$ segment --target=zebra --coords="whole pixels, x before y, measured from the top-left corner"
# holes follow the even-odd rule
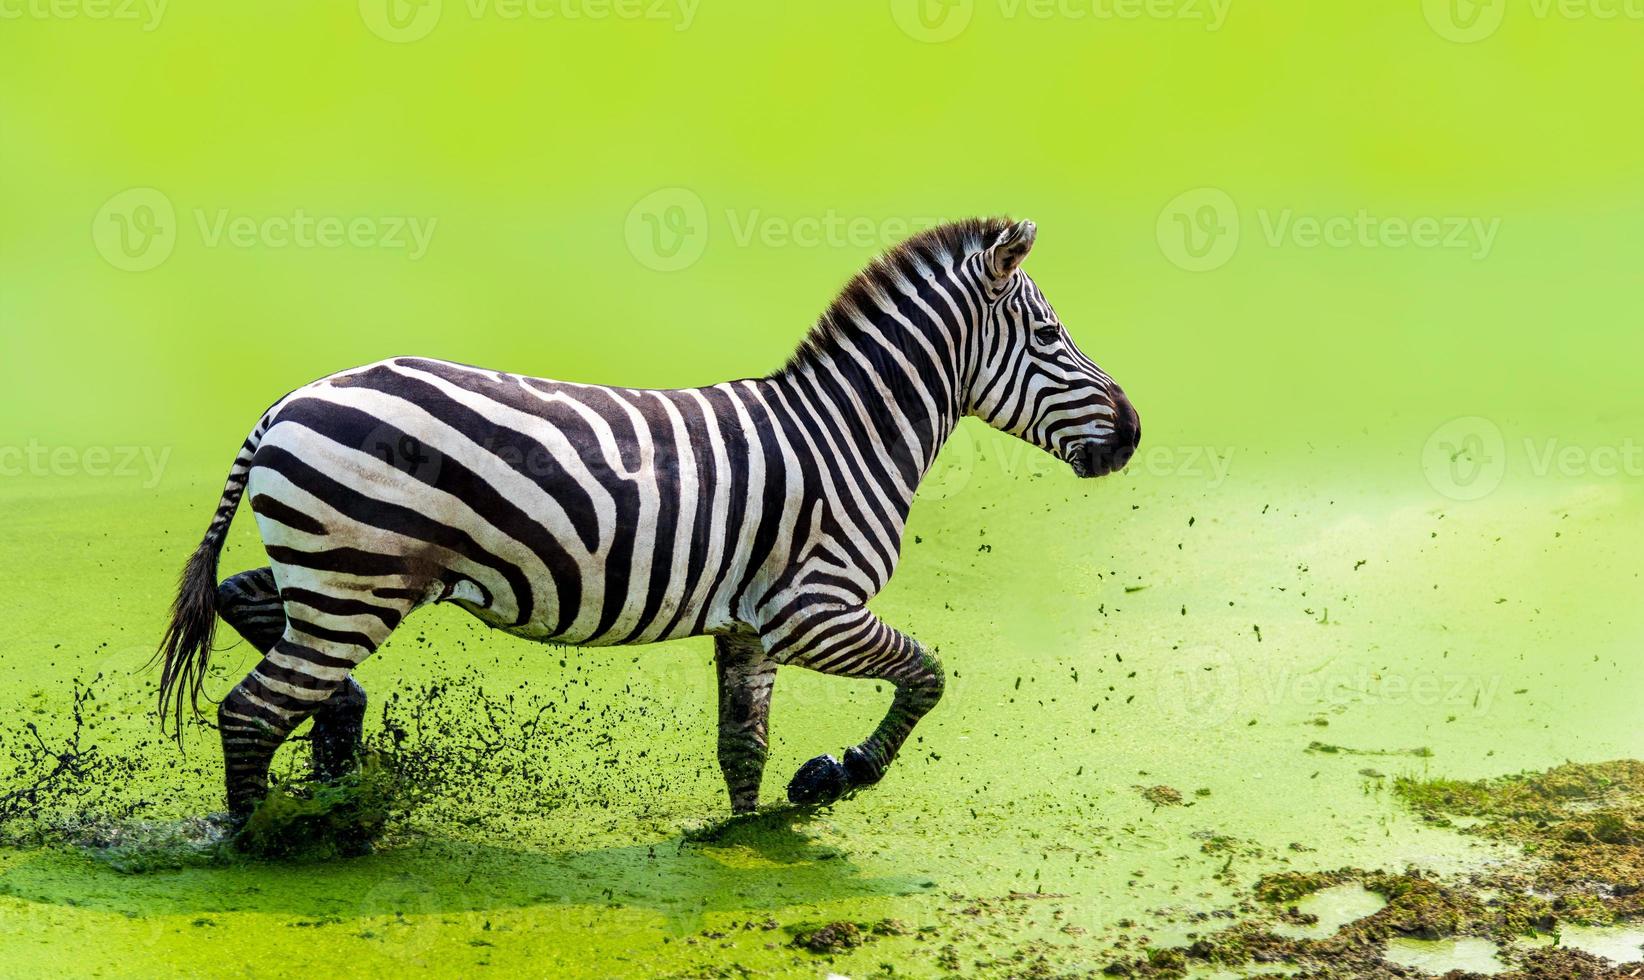
[[[879,619],[867,606],[893,574],[915,490],[962,417],[971,416],[1053,454],[1081,478],[1120,471],[1140,444],[1139,415],[1119,386],[1080,350],[1022,264],[1037,238],[1034,222],[989,217],[934,226],[883,252],[848,283],[777,372],[700,388],[630,389],[549,380],[416,357],[397,357],[330,375],[291,392],[264,413],[240,449],[203,540],[187,560],[160,651],[159,715],[181,735],[186,713],[198,708],[219,614],[263,655],[217,706],[229,813],[243,820],[264,796],[275,749],[310,717],[316,774],[335,778],[357,763],[366,695],[350,674],[418,607],[447,602],[512,635],[569,645],[637,644],[712,635],[718,682],[718,758],[734,814],[756,810],[767,756],[767,717],[777,667],[792,664],[832,675],[890,682],[895,692],[885,717],[863,742],[804,763],[786,787],[791,804],[822,805],[879,782],[911,731],[944,694],[944,671],[933,651]],[[270,563],[217,584],[217,563],[232,516],[246,494]]]

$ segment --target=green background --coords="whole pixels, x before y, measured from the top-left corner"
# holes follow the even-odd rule
[[[243,970],[249,936],[272,957],[369,973],[387,963],[638,975],[724,965],[821,976],[819,963],[754,938],[684,943],[726,921],[881,916],[947,923],[946,897],[1054,889],[1086,933],[1020,920],[958,942],[967,961],[1045,940],[1069,968],[1099,965],[1119,926],[1166,904],[1227,900],[1192,832],[1211,828],[1276,850],[1305,839],[1320,866],[1447,860],[1455,845],[1397,815],[1349,761],[1302,754],[1312,738],[1385,750],[1431,747],[1424,770],[1462,777],[1641,753],[1638,548],[1644,544],[1641,269],[1640,19],[1530,2],[1232,2],[1217,23],[1209,0],[806,4],[560,0],[526,9],[478,0],[398,8],[404,28],[377,1],[242,8],[173,2],[163,8],[7,2],[0,25],[0,623],[0,709],[58,724],[69,677],[117,673],[98,732],[111,746],[144,744],[144,660],[160,630],[175,571],[204,528],[230,460],[264,406],[313,377],[394,354],[419,354],[564,379],[642,386],[692,385],[763,373],[779,364],[842,282],[907,226],[987,212],[1035,218],[1041,233],[1028,265],[1085,351],[1127,387],[1144,420],[1143,452],[1122,476],[1082,485],[1045,457],[967,423],[915,510],[905,564],[878,611],[938,646],[959,676],[893,777],[816,828],[832,856],[676,849],[680,827],[720,812],[706,642],[587,657],[591,699],[636,685],[675,714],[693,742],[634,719],[614,730],[619,764],[644,773],[658,745],[694,761],[638,799],[620,793],[534,817],[502,844],[436,826],[436,844],[296,873],[277,868],[120,877],[69,852],[1,852],[0,948],[28,973]],[[508,683],[565,686],[559,658],[438,609],[418,618],[435,654],[403,633],[361,671],[374,693],[476,664]],[[768,798],[800,760],[861,737],[884,704],[867,686],[783,673]],[[288,245],[272,220],[300,213],[391,235],[402,218],[433,230],[423,253],[384,244]],[[215,807],[214,774],[170,774],[153,746],[155,792],[179,814]],[[1492,227],[1490,243],[1400,247],[1386,220]],[[836,968],[941,972],[921,943],[890,939]],[[1131,786],[1162,782],[1214,791],[1192,809],[1152,811]],[[1222,231],[1214,268],[1196,272],[1177,218]],[[544,746],[546,765],[586,771],[607,761],[596,748]],[[238,522],[223,571],[262,564],[250,521]],[[1352,218],[1349,237],[1312,246],[1297,220]],[[218,659],[217,694],[250,664],[239,647]],[[291,920],[332,916],[323,943]],[[120,220],[157,231],[120,248]],[[261,229],[212,237],[219,219]]]

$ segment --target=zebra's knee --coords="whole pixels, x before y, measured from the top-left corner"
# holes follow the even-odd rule
[[[234,608],[269,600],[278,600],[278,590],[270,566],[239,573],[221,582],[217,588],[216,601],[219,610]]]
[[[282,738],[278,730],[265,716],[266,710],[255,702],[243,689],[243,685],[238,685],[219,703],[217,713],[218,728],[224,744],[225,754],[239,754],[236,749],[248,750],[262,744],[276,743]]]
[[[921,713],[935,706],[940,700],[945,690],[946,680],[945,671],[939,659],[931,652],[922,649],[918,667],[899,689],[898,693],[905,693],[911,705],[915,705],[922,709]]]
[[[285,627],[284,609],[271,569],[264,567],[235,575],[219,584],[215,598],[218,615],[264,654],[280,639]]]

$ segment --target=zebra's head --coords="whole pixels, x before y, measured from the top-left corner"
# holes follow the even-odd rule
[[[995,427],[1043,449],[1066,462],[1079,477],[1098,477],[1118,471],[1129,461],[1140,441],[1139,416],[1121,388],[1078,348],[1039,288],[1021,267],[1035,241],[1036,225],[1023,220],[1000,231],[992,244],[967,257],[968,270],[980,281],[983,302],[978,370],[970,385],[969,412]]]

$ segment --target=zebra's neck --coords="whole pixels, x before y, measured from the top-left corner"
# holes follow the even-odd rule
[[[965,386],[972,354],[969,330],[956,323],[937,324],[921,330],[887,316],[866,319],[859,314],[849,328],[814,332],[800,352],[770,381],[811,410],[831,441],[868,468],[866,475],[879,478],[881,486],[893,495],[904,519],[918,484],[930,470],[966,408]]]
[[[855,459],[869,463],[866,474],[899,496],[897,509],[904,519],[918,483],[926,475],[961,417],[972,410],[972,387],[978,375],[990,300],[980,276],[980,253],[1010,225],[1005,219],[979,219],[941,225],[915,236],[875,258],[845,286],[784,367],[767,381],[791,392],[825,420]]]

